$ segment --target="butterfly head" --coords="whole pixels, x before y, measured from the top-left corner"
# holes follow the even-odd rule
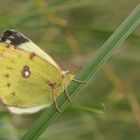
[[[64,80],[64,85],[67,86],[69,85],[70,81],[74,78],[74,74],[73,74],[69,71],[62,71],[62,76]]]
[[[24,35],[20,33],[15,31],[16,30],[8,29],[10,30],[5,30],[0,40],[0,42],[5,42],[3,43],[11,44],[15,46],[18,46],[24,43],[29,42],[29,39],[24,36]]]

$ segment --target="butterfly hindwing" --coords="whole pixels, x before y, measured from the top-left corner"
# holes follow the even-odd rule
[[[64,89],[64,85],[60,71],[53,65],[49,62],[42,58],[36,54],[31,52],[27,52],[23,50],[17,48],[11,45],[8,45],[4,43],[0,43],[0,98],[9,109],[15,113],[25,113],[29,111],[28,109],[32,109],[35,112],[46,106],[50,105],[53,101],[52,96],[53,92],[53,88],[52,87],[54,83],[55,87],[55,91],[58,97],[60,93],[62,93]]]

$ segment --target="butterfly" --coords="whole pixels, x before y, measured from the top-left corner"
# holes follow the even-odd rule
[[[72,79],[73,79],[74,75],[68,71],[62,71],[58,64],[46,53],[35,44],[31,40],[20,33],[14,30],[5,30],[0,40],[0,99],[4,104],[9,111],[16,114],[28,114],[37,112],[42,109],[48,107],[55,102],[56,108],[60,113],[60,110],[57,104],[56,99],[63,91],[65,91],[70,100],[72,99],[68,96],[67,87]]]

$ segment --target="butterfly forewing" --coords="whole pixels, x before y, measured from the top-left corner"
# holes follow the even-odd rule
[[[61,71],[61,70],[58,64],[52,59],[50,55],[49,55],[41,49],[34,43],[28,38],[26,37],[21,33],[17,32],[14,30],[6,30],[3,34],[1,38],[1,42],[3,42],[14,45],[16,47],[25,50],[23,51],[33,52],[40,56],[41,57],[42,57],[47,61],[51,63],[53,65],[59,70]]]

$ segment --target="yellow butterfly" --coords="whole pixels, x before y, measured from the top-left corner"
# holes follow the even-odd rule
[[[54,102],[58,111],[60,111],[56,101],[56,98],[65,90],[68,96],[67,87],[71,80],[73,79],[74,75],[67,71],[62,71],[56,62],[47,54],[36,45],[29,39],[22,34],[13,30],[6,30],[3,34],[1,38],[0,45],[0,98],[7,108],[13,113],[19,114],[28,113],[34,113],[44,108],[50,106]]]

